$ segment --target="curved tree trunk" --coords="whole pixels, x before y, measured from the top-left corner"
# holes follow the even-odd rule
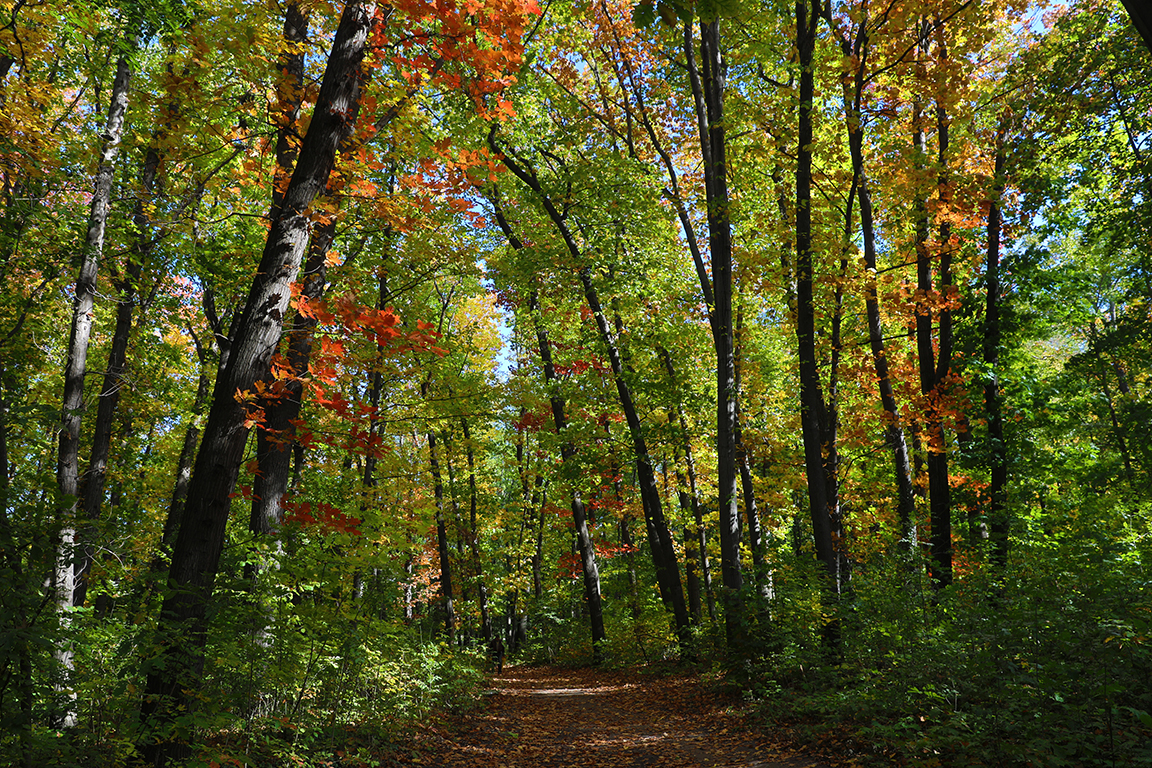
[[[591,276],[591,266],[584,266],[577,271],[583,292],[607,351],[621,407],[630,432],[652,558],[661,595],[672,610],[681,644],[688,640],[690,623],[681,585],[674,544],[667,525],[651,459],[649,455],[641,423],[628,385],[624,377],[624,366],[615,335],[610,327]],[[489,135],[489,145],[499,154],[504,165],[535,193],[573,258],[583,262],[585,258],[563,216],[543,189],[533,169],[525,163],[499,150],[494,134]]]
[[[853,73],[852,86],[846,79],[844,85],[844,105],[849,146],[853,169],[853,177],[859,202],[861,231],[866,275],[865,300],[869,341],[880,397],[886,420],[885,440],[892,455],[897,492],[897,515],[901,532],[900,549],[908,555],[916,551],[917,537],[915,519],[913,475],[901,411],[896,401],[886,355],[876,278],[877,272],[876,238],[873,209],[863,155],[863,123],[861,116],[866,64],[870,52],[867,14],[860,20],[855,41],[851,42],[837,31],[826,5],[825,11],[829,25],[838,36],[841,49],[845,56],[857,55],[858,62]]]

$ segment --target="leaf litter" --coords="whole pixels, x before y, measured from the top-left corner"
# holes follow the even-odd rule
[[[397,764],[462,768],[781,768],[832,768],[832,764],[814,756],[800,754],[745,725],[739,698],[716,691],[714,686],[689,673],[657,678],[624,671],[517,666],[491,678],[482,707],[419,730],[410,753],[397,757]]]

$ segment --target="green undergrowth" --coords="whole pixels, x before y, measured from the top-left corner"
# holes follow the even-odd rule
[[[779,630],[783,647],[731,672],[728,679],[752,701],[765,729],[784,730],[797,743],[876,765],[957,766],[1123,766],[1152,764],[1152,597],[1146,561],[1135,548],[1091,538],[1044,541],[1026,562],[998,581],[978,569],[939,594],[919,588],[893,588],[891,579],[874,578],[866,571],[855,576],[852,593],[839,606],[843,642],[839,655],[830,654],[815,635]]]
[[[396,752],[406,749],[416,726],[443,713],[464,713],[479,703],[487,658],[475,648],[451,647],[422,636],[418,628],[359,617],[325,626],[278,626],[264,639],[219,636],[210,644],[207,683],[194,709],[177,718],[169,734],[142,734],[136,718],[144,680],[127,668],[146,632],[108,619],[77,630],[101,641],[85,643],[77,661],[78,726],[71,729],[38,728],[19,742],[14,733],[0,737],[0,765],[18,765],[26,756],[36,768],[131,765],[138,740],[160,737],[201,745],[187,765],[315,768],[390,765]]]

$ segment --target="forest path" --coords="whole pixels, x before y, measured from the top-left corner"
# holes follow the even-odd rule
[[[492,678],[486,708],[463,716],[450,730],[426,734],[420,747],[422,765],[493,768],[694,768],[700,766],[723,768],[829,768],[828,762],[786,754],[740,726],[730,707],[733,700],[715,696],[697,677],[681,676],[653,679],[626,673],[589,669],[563,669],[544,667],[513,667]]]

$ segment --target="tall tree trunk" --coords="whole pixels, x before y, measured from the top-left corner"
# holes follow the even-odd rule
[[[73,605],[75,524],[76,510],[79,500],[79,451],[81,422],[84,409],[84,381],[93,320],[98,270],[103,251],[111,198],[115,162],[120,149],[132,73],[127,56],[121,56],[117,63],[94,184],[81,267],[77,278],[62,402],[62,422],[60,431],[57,476],[60,498],[58,556],[53,583],[57,605],[62,613],[61,623],[68,624],[64,612]],[[69,693],[63,698],[67,703],[52,716],[54,727],[70,726],[75,724],[74,694]],[[55,658],[66,675],[72,671],[73,651],[68,643],[61,641],[55,649]]]
[[[736,396],[732,303],[733,293],[733,269],[729,196],[727,187],[726,130],[724,111],[726,76],[720,48],[719,20],[700,20],[702,77],[691,77],[696,99],[705,174],[714,303],[712,325],[717,364],[717,462],[721,560],[726,636],[728,647],[739,654],[747,641],[742,591],[743,582],[740,560],[741,525],[738,506],[736,447]],[[693,51],[690,35],[685,35],[685,54],[691,58]],[[695,71],[695,65],[688,59],[690,77]]]
[[[473,561],[473,567],[477,585],[481,625],[481,634],[486,642],[492,639],[492,627],[487,588],[479,545],[478,512],[478,492],[476,478],[475,451],[467,417],[461,417],[461,423],[468,473],[469,505],[469,544]]]
[[[861,233],[866,274],[865,301],[869,341],[882,407],[885,413],[885,440],[892,455],[897,492],[897,515],[901,532],[900,549],[908,555],[916,551],[917,537],[915,518],[913,475],[901,411],[896,401],[886,354],[876,278],[877,273],[876,240],[873,209],[867,175],[864,168],[862,103],[867,59],[870,54],[867,13],[861,18],[854,43],[841,34],[831,18],[830,7],[825,6],[825,14],[830,27],[838,37],[842,52],[846,57],[857,56],[858,62],[852,74],[852,82],[844,81],[844,105],[848,140],[853,169],[853,181],[859,201]],[[851,198],[848,204],[848,225],[851,229]]]
[[[739,404],[741,388],[741,355],[744,329],[743,316],[743,303],[736,311],[734,358],[734,384],[736,403],[736,417],[734,423],[734,442],[741,483],[746,518],[748,525],[748,536],[753,562],[753,579],[760,602],[758,613],[762,619],[768,620],[768,606],[771,576],[767,571],[765,555],[765,544],[761,527],[754,482],[747,450],[744,441],[741,421],[743,413]]]
[[[260,405],[266,416],[257,431],[256,457],[258,468],[253,479],[249,531],[260,537],[277,537],[283,516],[282,501],[289,484],[295,427],[302,403],[303,377],[307,375],[316,320],[296,312],[287,327],[288,341],[285,353],[290,376],[274,388],[276,395],[263,397]],[[281,74],[277,81],[275,168],[271,201],[270,218],[274,220],[280,215],[299,151],[297,135],[304,85],[304,55],[302,47],[308,35],[309,13],[295,0],[289,0],[285,6],[283,31],[284,49],[278,62]],[[329,214],[313,234],[300,281],[301,296],[310,302],[322,298],[325,286],[326,254],[334,235],[335,219]],[[256,570],[254,563],[247,569],[249,578],[255,580]]]
[[[35,698],[31,647],[25,633],[10,630],[30,626],[28,613],[39,593],[26,579],[21,547],[8,513],[11,487],[8,442],[10,410],[8,395],[10,388],[9,373],[0,359],[0,563],[11,579],[0,592],[0,606],[3,616],[3,630],[10,635],[11,652],[17,659],[17,670],[14,675],[4,669],[5,683],[15,682],[16,714],[9,719],[9,727],[15,734],[19,749],[21,768],[32,768],[34,755],[32,746]]]
[[[929,246],[930,220],[926,198],[918,196],[915,202],[916,218],[917,294],[921,302],[916,314],[916,336],[921,392],[927,402],[924,423],[931,531],[930,575],[935,588],[942,589],[952,582],[951,505],[947,457],[947,438],[940,415],[944,381],[950,365],[951,351],[951,311],[945,307],[940,313],[939,356],[937,361],[933,330],[933,298],[937,295]],[[946,204],[948,179],[947,168],[948,134],[946,113],[939,105],[936,111],[938,139],[938,188],[942,196],[941,205]],[[941,225],[941,294],[949,299],[946,293],[951,281],[950,229],[944,220]],[[913,103],[913,139],[917,164],[926,162],[927,148],[923,125],[925,117],[918,102]],[[922,30],[920,47],[927,54],[926,33]]]
[[[988,245],[986,264],[986,300],[984,324],[983,359],[988,373],[984,388],[984,401],[989,433],[990,499],[988,514],[992,541],[992,561],[1002,569],[1007,566],[1010,525],[1006,508],[1007,494],[1007,453],[1004,439],[1003,418],[998,376],[1001,337],[1000,316],[1000,283],[999,278],[1002,212],[1001,205],[1005,184],[1007,117],[1005,115],[997,133],[994,178],[987,221]]]
[[[100,395],[88,467],[85,475],[82,519],[87,523],[74,571],[75,577],[73,604],[78,607],[85,603],[88,589],[88,575],[93,562],[95,526],[101,512],[106,482],[107,466],[111,449],[112,427],[123,385],[129,343],[133,327],[133,315],[139,299],[138,294],[145,263],[152,251],[155,242],[150,232],[151,220],[148,211],[156,191],[157,177],[163,157],[160,148],[168,126],[161,126],[155,133],[146,153],[141,176],[139,194],[134,206],[133,219],[135,238],[127,257],[124,273],[115,277],[117,309],[111,348]],[[172,104],[168,108],[169,118],[175,115],[176,108]]]
[[[630,390],[624,377],[624,369],[616,340],[609,327],[591,277],[591,268],[583,267],[578,273],[588,303],[607,350],[616,385],[618,397],[632,440],[637,474],[656,575],[662,592],[670,602],[682,648],[689,639],[690,622],[684,598],[674,544],[666,520],[651,458],[649,454],[641,423]],[[565,236],[571,250],[575,244],[570,236]]]
[[[455,618],[451,560],[447,536],[444,505],[444,492],[434,431],[430,429],[427,433],[430,472],[432,476],[436,511],[435,515],[440,566],[440,590],[443,607],[444,628],[449,644],[453,643],[455,636]],[[428,396],[425,390],[424,397]]]
[[[257,381],[269,381],[272,356],[279,343],[291,290],[306,249],[311,229],[310,205],[327,184],[339,144],[352,133],[358,113],[363,74],[361,65],[377,8],[372,0],[350,0],[343,11],[316,101],[314,113],[278,215],[272,221],[263,255],[242,314],[236,320],[226,370],[218,377],[202,443],[193,472],[183,518],[173,552],[168,594],[163,603],[158,630],[159,658],[149,674],[142,711],[145,740],[140,746],[145,762],[160,768],[171,758],[184,757],[189,749],[164,735],[176,718],[193,704],[192,696],[202,677],[206,636],[205,610],[210,603],[223,544],[230,505],[249,432],[249,407],[236,393],[253,392]]]
[[[603,619],[600,578],[584,505],[579,489],[573,484],[571,492],[571,505],[578,552],[581,561],[586,602],[589,615],[594,662],[599,663],[602,658],[602,647],[606,638]],[[550,402],[555,427],[562,440],[561,449],[562,462],[570,466],[576,456],[576,448],[566,433],[567,423],[564,398],[559,394],[558,379],[552,357],[550,342],[540,317],[537,292],[534,287],[529,293],[528,304],[537,338],[538,347],[542,362],[545,382],[551,391]],[[505,217],[498,199],[494,197],[495,216],[498,224],[514,249],[520,250],[524,247]]]
[[[608,354],[620,404],[630,432],[652,558],[662,596],[670,604],[681,644],[688,640],[690,623],[683,595],[674,544],[668,528],[642,426],[624,375],[624,367],[616,338],[609,325],[591,276],[591,266],[583,266],[577,272],[584,294]],[[501,159],[505,166],[536,194],[556,229],[561,235],[571,256],[579,261],[586,261],[563,216],[545,192],[531,167],[506,152],[500,152]],[[490,134],[489,143],[498,152],[494,134]]]
[[[691,523],[686,526],[685,535],[692,538],[694,545],[693,549],[698,553],[698,565],[708,605],[710,619],[714,624],[717,620],[717,609],[707,548],[706,531],[698,487],[696,468],[687,421],[681,403],[677,402],[675,407],[686,469],[692,512]],[[676,373],[668,350],[661,347],[659,351],[671,383],[675,387],[677,383]]]
[[[796,176],[796,248],[797,332],[801,386],[800,404],[809,504],[818,559],[825,565],[830,578],[835,579],[835,568],[821,438],[824,405],[815,352],[815,312],[813,294],[812,220],[811,206],[814,76],[812,71],[818,4],[809,0],[802,0],[796,4],[797,40],[801,68],[799,88],[798,157]]]
[[[826,570],[828,599],[834,599],[838,592],[838,562],[832,538],[833,522],[822,441],[826,431],[824,425],[827,419],[816,360],[815,337],[815,312],[813,296],[812,213],[811,208],[814,77],[813,62],[817,21],[821,4],[813,0],[801,0],[796,3],[797,41],[800,62],[798,136],[796,183],[796,313],[800,384],[800,405],[809,505],[816,555]],[[825,640],[835,647],[839,643],[837,622],[833,621],[826,625]]]

